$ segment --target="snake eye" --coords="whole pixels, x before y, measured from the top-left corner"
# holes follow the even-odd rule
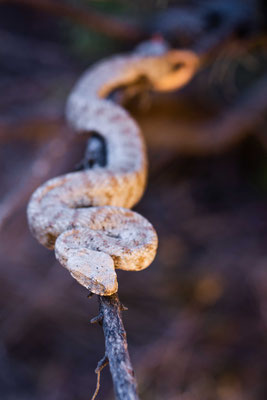
[[[175,72],[184,67],[185,65],[185,63],[183,62],[178,62],[180,63],[175,63],[172,67],[172,71]]]

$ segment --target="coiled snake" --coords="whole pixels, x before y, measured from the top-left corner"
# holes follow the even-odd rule
[[[195,55],[188,51],[171,50],[160,56],[143,56],[136,54],[115,57],[95,65],[86,72],[77,83],[68,100],[66,110],[67,119],[77,133],[97,132],[105,139],[107,151],[107,161],[104,167],[96,165],[91,169],[70,173],[51,179],[38,188],[33,194],[28,205],[28,220],[31,231],[41,244],[51,249],[55,248],[56,257],[78,282],[94,293],[102,295],[111,295],[117,291],[118,286],[115,268],[134,271],[141,270],[149,266],[155,256],[158,242],[155,230],[144,217],[128,209],[135,205],[142,196],[146,182],[147,162],[144,143],[139,127],[126,111],[120,106],[105,98],[115,89],[135,82],[143,76],[147,79],[152,89],[162,91],[183,86],[191,77],[196,69],[197,59]]]

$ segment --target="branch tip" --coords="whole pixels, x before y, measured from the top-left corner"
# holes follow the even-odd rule
[[[103,321],[103,315],[101,311],[97,316],[91,319],[90,322],[92,324],[99,323],[101,326]]]
[[[128,311],[128,307],[124,306],[121,302],[120,304],[120,311]]]

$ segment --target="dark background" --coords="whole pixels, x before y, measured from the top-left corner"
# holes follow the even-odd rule
[[[97,314],[96,298],[87,299],[87,291],[76,283],[56,261],[53,253],[40,246],[29,233],[25,211],[30,194],[47,179],[72,170],[82,156],[85,139],[76,140],[64,120],[64,105],[69,92],[82,71],[93,62],[115,53],[128,51],[154,34],[161,34],[176,48],[191,48],[202,57],[201,69],[187,86],[176,93],[160,95],[146,93],[125,100],[125,104],[142,126],[148,147],[150,166],[148,188],[136,210],[153,222],[159,236],[159,248],[157,258],[150,268],[140,273],[118,272],[120,298],[129,309],[123,316],[127,332],[130,352],[139,384],[140,395],[143,400],[265,400],[267,396],[267,219],[267,167],[266,146],[267,76],[266,23],[264,2],[229,0],[191,1],[72,1],[25,0],[21,1],[0,1],[0,168],[1,174],[0,239],[0,398],[6,400],[74,400],[90,399],[96,384],[95,367],[105,350],[101,327],[89,325],[89,319]],[[112,384],[108,368],[102,372],[99,399],[113,399]]]

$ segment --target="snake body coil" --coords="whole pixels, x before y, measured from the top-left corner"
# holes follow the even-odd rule
[[[141,77],[146,77],[155,90],[165,90],[181,86],[189,80],[195,69],[197,60],[191,52],[172,51],[157,57],[143,57],[136,55],[115,57],[98,64],[85,73],[79,81],[68,99],[66,114],[69,121],[77,133],[90,132],[98,132],[105,140],[107,148],[107,162],[105,167],[95,166],[91,169],[66,174],[47,181],[34,192],[28,206],[28,219],[31,230],[40,243],[51,249],[55,248],[56,257],[78,282],[95,293],[102,295],[110,295],[118,290],[115,268],[127,270],[141,270],[147,267],[154,259],[157,247],[157,236],[151,224],[143,217],[128,209],[135,205],[142,196],[146,182],[147,164],[144,142],[138,126],[125,110],[109,100],[104,99],[110,92],[118,87],[132,83]],[[186,65],[177,76],[176,66],[182,61]]]

